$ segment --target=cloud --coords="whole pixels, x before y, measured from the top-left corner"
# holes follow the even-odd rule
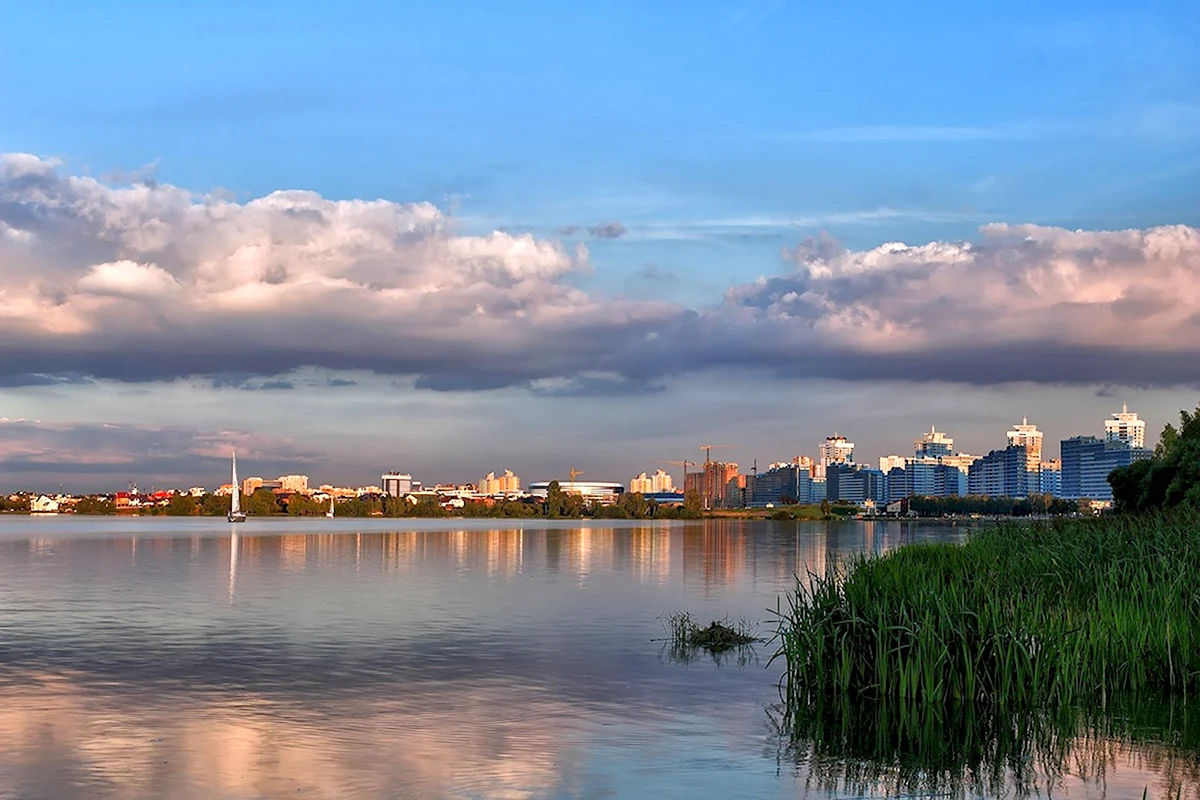
[[[0,289],[0,373],[11,375],[74,373],[127,382],[236,374],[269,378],[303,367],[369,371],[400,376],[421,376],[426,385],[502,386],[573,374],[586,364],[609,369],[647,333],[673,323],[683,311],[666,303],[596,299],[574,287],[571,278],[590,269],[586,247],[565,250],[558,242],[496,231],[481,236],[458,234],[451,219],[432,204],[353,200],[333,201],[306,191],[280,191],[242,204],[162,183],[113,186],[89,177],[65,175],[57,162],[19,153],[0,157],[0,256],[5,280]]]
[[[588,227],[588,231],[591,236],[602,239],[615,239],[620,238],[626,234],[627,230],[625,226],[619,222],[611,222],[609,223]]]
[[[252,470],[259,467],[284,468],[301,468],[314,462],[315,455],[297,449],[289,440],[261,436],[238,430],[203,430],[184,426],[159,428],[130,425],[96,424],[52,424],[27,420],[0,419],[0,472],[26,475],[65,474],[102,476],[116,474],[133,478],[149,476],[159,480],[180,476],[212,473],[214,486],[219,480],[228,480],[226,473],[229,454],[234,449],[238,450],[239,461]]]
[[[529,390],[536,396],[549,397],[610,397],[633,396],[660,393],[667,388],[660,382],[646,378],[631,378],[617,374],[596,373],[579,375],[565,379],[549,379],[532,382]]]
[[[867,380],[890,379],[986,384],[1014,381],[1126,385],[1191,385],[1200,379],[1200,232],[1184,225],[1121,231],[1077,231],[1029,225],[985,224],[974,241],[887,244],[852,252],[827,235],[783,251],[784,274],[730,287],[720,301],[701,308],[588,294],[574,280],[590,268],[587,250],[524,234],[465,235],[433,204],[329,199],[307,191],[280,191],[242,204],[160,183],[117,186],[63,173],[61,164],[25,154],[0,158],[0,386],[97,378],[131,383],[197,376],[218,388],[283,389],[295,384],[287,376],[307,367],[336,373],[375,372],[421,390],[459,391],[522,387],[541,394],[642,392],[674,374],[715,369],[756,369],[783,376]],[[596,230],[625,231],[618,222]]]
[[[721,307],[706,315],[691,339],[713,343],[718,323],[725,344],[694,360],[768,366],[780,374],[848,378],[903,378],[985,384],[1027,380],[1049,383],[1117,383],[1129,385],[1185,385],[1200,380],[1200,231],[1184,226],[1122,231],[1074,231],[1029,225],[984,225],[978,242],[934,242],[916,247],[894,242],[866,251],[845,251],[831,240],[810,240],[784,256],[796,266],[792,273],[730,288]]]

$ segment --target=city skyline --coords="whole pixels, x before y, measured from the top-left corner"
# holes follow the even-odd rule
[[[696,460],[701,441],[724,441],[744,467],[810,452],[832,431],[850,431],[860,462],[891,454],[936,420],[965,452],[988,452],[995,420],[1031,417],[1053,442],[1086,432],[1124,400],[1152,421],[1147,444],[1200,394],[1200,50],[1194,46],[1194,10],[1182,3],[1028,4],[996,10],[941,3],[914,9],[713,2],[584,6],[503,3],[490,9],[297,2],[287,8],[220,1],[195,6],[34,3],[11,9],[0,37],[0,317],[0,487],[211,482],[232,447],[263,472],[322,474],[339,483],[363,483],[382,468],[424,469],[449,481],[479,481],[480,465],[505,464],[534,479],[575,467],[621,481],[661,460]],[[819,46],[797,44],[796,31],[819,31]]]
[[[905,461],[943,458],[954,464],[964,456],[979,458],[1014,444],[1025,445],[1031,478],[1043,464],[1056,464],[1060,461],[1059,444],[1071,438],[1090,437],[1154,449],[1158,436],[1146,437],[1147,420],[1123,403],[1121,411],[1111,413],[1088,430],[1077,431],[1061,438],[1050,437],[1027,417],[1009,426],[1002,442],[998,437],[989,445],[974,450],[954,446],[955,438],[935,424],[910,441],[911,450],[893,450],[876,455],[855,456],[856,445],[844,435],[836,432],[815,443],[813,447],[777,459],[753,457],[744,460],[734,457],[713,457],[710,462],[735,475],[756,475],[781,465],[795,465],[798,458],[816,479],[823,480],[827,464],[844,463],[868,469],[878,468],[885,474],[893,467],[905,468]],[[530,483],[572,480],[573,465],[528,479],[524,470],[507,468],[489,471],[483,478],[457,480],[428,472],[419,465],[389,466],[381,478],[377,468],[364,467],[358,471],[372,474],[372,480],[342,481],[306,474],[288,474],[253,468],[269,462],[247,462],[244,455],[238,455],[244,473],[239,482],[246,495],[265,482],[283,490],[312,489],[322,485],[338,488],[378,487],[387,495],[387,480],[401,479],[405,486],[420,486],[429,491],[436,486],[478,486],[481,494],[501,494],[525,491]],[[585,483],[596,480],[623,484],[629,492],[642,479],[649,492],[684,492],[686,476],[696,476],[698,490],[706,463],[703,459],[683,459],[671,462],[653,459],[654,464],[675,464],[669,470],[659,465],[639,470],[637,465],[591,479],[582,469],[578,474]],[[175,489],[187,491],[199,486],[217,490],[227,482],[227,472],[217,481],[172,482],[160,476],[143,484],[136,477],[127,482],[142,489]],[[124,490],[114,483],[84,488],[62,484],[63,493],[113,493]],[[21,486],[0,486],[0,495],[16,491],[51,494],[53,487]],[[227,469],[231,451],[214,459]],[[707,489],[716,493],[723,479]],[[1035,482],[1028,487],[1031,493],[1039,492]],[[1036,440],[1036,450],[1026,446]]]

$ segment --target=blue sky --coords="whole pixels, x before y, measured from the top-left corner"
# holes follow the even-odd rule
[[[914,245],[975,239],[989,222],[1093,231],[1200,225],[1200,13],[1195,2],[962,4],[807,4],[780,2],[604,3],[83,3],[47,2],[7,7],[0,45],[0,151],[57,159],[62,175],[90,176],[111,187],[145,180],[245,203],[282,189],[309,189],[325,199],[433,203],[463,236],[501,232],[587,248],[587,265],[558,279],[591,297],[669,303],[701,314],[720,305],[729,288],[795,269],[782,252],[823,231],[853,253],[900,241]],[[507,415],[541,402],[540,418],[570,418],[572,403],[596,404],[606,414],[625,402],[649,417],[705,405],[729,378],[709,375],[707,362],[648,394],[553,401],[472,391],[436,394],[439,409],[462,403],[463,415],[499,402]],[[135,386],[178,409],[176,424],[248,428],[295,441],[318,429],[337,439],[327,403],[386,403],[367,376],[337,395],[315,395],[309,421],[277,426],[269,409],[247,420],[209,411],[211,388],[180,393],[177,375]],[[115,407],[105,419],[78,410],[94,384],[0,390],[0,417],[51,418],[55,424],[140,424],[145,412]],[[1191,404],[1184,375],[1160,382],[1090,372],[1054,394],[1064,409],[1045,426],[1067,436],[1074,399],[1106,386],[1136,383],[1152,418]],[[444,453],[457,445],[450,432],[434,441],[396,443],[451,480],[478,477]],[[1000,431],[1022,414],[1008,410],[1015,389],[967,382]],[[831,391],[800,376],[759,373],[741,379],[790,397]],[[650,453],[624,451],[601,459],[595,472],[639,472]],[[898,436],[863,442],[873,452],[902,451],[927,422],[913,418]],[[959,382],[952,372],[916,375],[887,392],[917,396],[939,381]],[[982,447],[998,445],[960,411],[945,422]],[[705,422],[651,448],[656,453],[717,434]],[[350,479],[355,466],[348,450],[316,465]],[[562,458],[542,451],[513,455],[543,473]],[[824,423],[817,420],[786,449],[809,453]],[[717,410],[727,437],[737,437],[738,403]],[[744,462],[775,444],[768,436],[745,445]],[[838,428],[874,414],[865,400]],[[1051,386],[1044,373],[1029,374],[1034,388]],[[507,453],[515,443],[498,435],[494,450]]]

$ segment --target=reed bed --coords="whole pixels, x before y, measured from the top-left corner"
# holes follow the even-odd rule
[[[963,544],[912,545],[879,557],[859,557],[824,575],[811,575],[779,604],[775,658],[785,659],[784,694],[790,707],[804,707],[832,697],[887,699],[923,703],[981,703],[1000,708],[1106,703],[1113,697],[1195,696],[1200,682],[1200,513],[1193,511],[1143,517],[1111,517],[995,527],[977,531]]]

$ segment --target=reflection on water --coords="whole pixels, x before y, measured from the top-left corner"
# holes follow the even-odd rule
[[[686,608],[701,619],[727,617],[764,621],[795,575],[820,570],[853,552],[887,550],[905,542],[956,537],[955,529],[890,523],[824,524],[725,521],[674,525],[528,523],[500,530],[481,522],[255,520],[237,529],[209,520],[84,520],[1,519],[0,531],[0,798],[692,797],[841,797],[844,789],[878,795],[901,786],[881,765],[904,763],[903,744],[878,740],[882,726],[822,727],[817,741],[772,731],[779,673],[762,647],[742,661],[675,663],[660,652],[661,614]],[[1143,745],[1150,740],[1111,730],[1097,741],[1119,743],[1101,772],[1066,761],[1053,796],[1117,796],[1186,771]],[[990,758],[953,760],[944,763],[981,769]]]
[[[1195,797],[1200,789],[1200,714],[1183,704],[1127,703],[1089,711],[1074,709],[1045,710],[984,708],[967,706],[937,707],[905,702],[826,702],[802,709],[777,706],[770,711],[780,745],[780,759],[804,767],[807,789],[863,795],[962,797],[1061,797],[1069,787],[1108,789],[1111,796],[1150,796],[1174,798]]]

